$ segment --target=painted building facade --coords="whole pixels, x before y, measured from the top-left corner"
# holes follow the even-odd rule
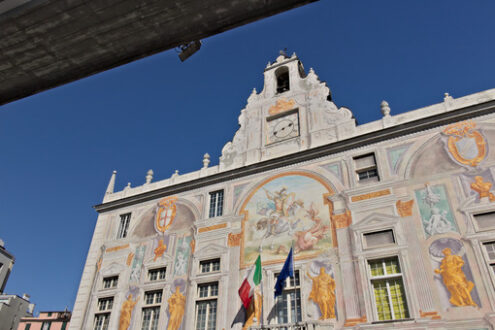
[[[66,310],[64,311],[48,311],[40,312],[37,317],[31,316],[27,317],[23,317],[20,321],[17,330],[67,330],[70,323],[71,312]]]
[[[332,102],[330,91],[311,68],[307,74],[297,56],[281,56],[265,68],[263,92],[253,91],[239,117],[239,128],[232,141],[224,145],[218,166],[209,166],[209,156],[205,154],[202,169],[184,174],[174,173],[169,179],[153,182],[153,173],[149,170],[144,184],[114,192],[116,173],[112,175],[103,202],[95,207],[99,214],[80,284],[70,325],[70,329],[237,329],[255,327],[289,328],[298,322],[305,329],[385,329],[493,329],[495,325],[495,191],[492,187],[495,179],[495,90],[490,90],[455,99],[447,94],[441,103],[392,117],[387,102],[381,104],[383,119],[357,126],[351,111]],[[262,262],[262,289],[257,287],[249,311],[244,310],[238,295],[239,287],[259,254]],[[273,291],[276,278],[291,247],[294,251],[295,277],[288,281],[282,295],[274,299]]]

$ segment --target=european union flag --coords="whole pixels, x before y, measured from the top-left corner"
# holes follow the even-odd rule
[[[287,277],[294,277],[294,270],[293,253],[292,246],[282,269],[282,270],[278,276],[275,286],[275,297],[280,296],[284,287],[285,281]]]

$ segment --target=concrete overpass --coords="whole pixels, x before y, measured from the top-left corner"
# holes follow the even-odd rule
[[[0,0],[0,105],[139,59],[195,40],[199,40],[225,31],[317,0],[148,0],[144,1],[132,0]]]

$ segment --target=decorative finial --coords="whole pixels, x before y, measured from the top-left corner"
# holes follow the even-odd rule
[[[115,191],[114,190],[116,175],[117,171],[115,169],[112,173],[111,177],[108,184],[105,194],[111,194]]]
[[[256,88],[253,88],[252,93],[253,94],[257,94],[257,92]]]
[[[172,174],[172,178],[174,178],[178,176],[179,176],[179,170],[176,169],[173,175]]]
[[[383,100],[381,103],[381,111],[383,116],[386,117],[390,116],[390,114],[391,110],[387,101]]]
[[[151,182],[153,178],[153,175],[154,173],[152,169],[151,169],[147,172],[146,179],[146,184],[152,183]]]
[[[287,54],[287,48],[283,48],[285,49],[279,51],[279,54],[285,58],[289,58],[289,56]]]
[[[131,184],[129,181],[127,185],[124,189],[124,190],[128,190],[131,189]]]
[[[204,154],[203,163],[203,168],[207,168],[210,162],[210,155],[207,153]]]
[[[450,93],[444,93],[444,102],[450,101],[454,98],[448,94]]]

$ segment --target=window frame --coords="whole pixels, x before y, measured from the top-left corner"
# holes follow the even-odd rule
[[[101,297],[97,299],[96,312],[97,313],[111,312],[113,308],[114,298],[113,296],[108,296],[110,297]],[[106,301],[104,309],[101,309],[101,302],[102,302]],[[111,305],[108,309],[108,301],[111,301]]]
[[[393,227],[386,227],[386,228],[375,230],[364,231],[361,233],[363,250],[375,249],[390,246],[395,246],[398,244],[397,241],[397,236],[395,231]],[[380,244],[372,246],[368,245],[368,243],[366,239],[366,235],[369,235],[382,232],[386,232],[388,231],[392,232],[393,241],[395,242],[391,243],[388,243]]]
[[[156,283],[156,282],[165,281],[167,278],[167,271],[168,267],[166,266],[162,267],[157,267],[151,268],[147,270],[146,279],[147,282],[151,282]],[[157,272],[157,278],[155,279],[151,279],[150,274],[156,272]],[[163,271],[163,278],[160,278],[160,276],[162,269]]]
[[[215,318],[214,324],[215,328],[218,324],[218,320],[219,294],[220,288],[219,281],[213,281],[211,282],[198,283],[196,289],[195,309],[194,324],[194,329],[198,329],[198,314],[199,310],[198,306],[204,303],[208,303],[214,301],[216,302],[214,319]],[[203,329],[208,330],[208,324],[210,320],[210,305],[206,304],[205,328]],[[201,288],[203,287],[207,287],[207,295],[202,297],[200,296]],[[211,288],[216,284],[216,294],[212,295]]]
[[[109,325],[111,313],[109,312],[105,312],[101,313],[95,313],[92,330],[107,330],[109,329]],[[101,324],[101,327],[97,327],[97,322],[100,317],[103,317],[103,324]]]
[[[296,322],[303,322],[303,308],[302,304],[303,302],[302,297],[303,291],[302,293],[301,273],[299,269],[294,269],[294,285],[292,285],[292,278],[290,277],[285,281],[283,290],[281,295],[276,297],[273,302],[274,303],[274,307],[277,311],[278,305],[280,301],[284,295],[289,295],[290,299],[286,299],[287,307],[287,318],[288,322],[279,322],[278,314],[276,311],[275,319],[274,317],[275,324],[290,324],[294,323],[292,320],[292,303],[291,294],[296,292],[294,306],[296,317]],[[273,274],[274,283],[276,283],[278,276],[281,272],[277,272]],[[299,321],[297,318],[299,315]]]
[[[221,258],[211,258],[207,259],[201,260],[199,262],[199,274],[208,274],[217,273],[221,272]],[[216,261],[218,261],[218,269],[214,270],[213,269],[213,265],[214,267]],[[203,271],[203,265],[208,265],[208,271]]]
[[[410,320],[412,312],[411,305],[408,296],[408,291],[406,287],[405,272],[401,259],[399,255],[389,255],[387,256],[366,258],[365,262],[365,266],[367,279],[373,311],[374,323],[383,323]],[[387,283],[388,302],[390,306],[391,319],[383,320],[379,320],[378,309],[373,282],[391,280],[392,279],[401,278],[404,301],[406,308],[407,317],[403,318],[392,318],[396,315],[393,309],[393,304],[391,299],[390,288],[388,282]],[[372,276],[371,271],[370,262],[381,260],[383,266],[383,261],[388,259],[396,259],[400,272],[392,274],[388,274],[380,276]],[[383,271],[386,272],[386,266]]]
[[[225,191],[224,189],[220,189],[213,191],[209,192],[208,214],[208,218],[212,218],[219,217],[223,216],[224,213]],[[221,203],[219,202],[221,199]]]
[[[128,212],[126,213],[120,214],[119,219],[119,225],[116,239],[123,239],[127,237],[130,225],[131,218],[132,216],[132,212]]]
[[[373,151],[371,152],[352,157],[353,165],[355,176],[356,182],[359,184],[369,184],[381,181],[380,173],[376,156],[376,152]],[[371,156],[372,156],[374,161],[374,165],[363,167],[358,168],[356,160]],[[360,179],[360,173],[367,173],[372,170],[376,170],[376,176],[368,177],[364,179]],[[372,179],[376,177],[376,181]]]
[[[493,210],[485,210],[487,211],[483,211],[477,212],[472,214],[473,224],[476,232],[484,232],[491,231],[495,230],[495,225],[483,228],[479,226],[478,221],[476,218],[476,216],[484,215],[489,214],[493,214],[495,219],[495,211]]]
[[[110,276],[107,276],[103,277],[102,284],[102,289],[107,290],[114,289],[118,287],[118,285],[119,275],[114,275]],[[106,287],[105,284],[108,279],[110,282],[110,286]]]

